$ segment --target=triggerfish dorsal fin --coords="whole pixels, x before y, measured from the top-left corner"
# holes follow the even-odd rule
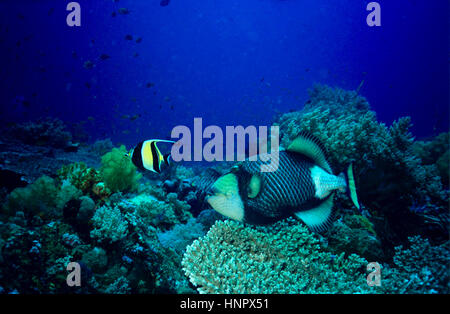
[[[333,216],[333,199],[334,193],[332,193],[321,203],[317,207],[304,211],[295,212],[295,216],[304,222],[312,232],[322,232],[328,229],[332,222]]]
[[[322,143],[314,136],[306,131],[301,131],[297,136],[292,142],[287,149],[287,151],[295,152],[306,156],[310,158],[319,166],[325,170],[332,175],[332,170],[330,165],[327,159],[326,151]]]

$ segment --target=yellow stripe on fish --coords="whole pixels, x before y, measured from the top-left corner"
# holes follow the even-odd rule
[[[170,154],[163,155],[157,145],[159,143],[174,143],[173,141],[154,139],[139,142],[131,153],[131,159],[133,163],[137,167],[142,170],[147,170],[158,173],[161,173],[161,169],[163,164],[169,165],[169,160]]]

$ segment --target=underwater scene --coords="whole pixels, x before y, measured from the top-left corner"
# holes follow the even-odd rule
[[[0,294],[190,294],[336,294],[446,294],[450,293],[449,190],[450,161],[449,116],[449,1],[284,0],[4,0],[0,2],[1,95],[0,130]],[[178,305],[193,308],[204,306],[196,302]]]

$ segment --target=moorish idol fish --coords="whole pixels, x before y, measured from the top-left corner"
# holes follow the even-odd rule
[[[175,143],[174,141],[154,139],[150,140],[143,141],[137,144],[135,148],[131,150],[127,155],[131,160],[134,165],[139,169],[144,170],[149,170],[157,173],[161,173],[161,168],[163,164],[169,165],[170,153],[162,154],[157,145],[159,143]]]
[[[236,165],[224,175],[217,179],[208,192],[206,200],[217,212],[235,220],[252,224],[269,224],[290,216],[293,216],[303,221],[312,231],[319,232],[325,231],[332,221],[333,211],[333,197],[337,191],[346,191],[356,207],[360,209],[356,191],[352,165],[348,167],[346,174],[334,175],[327,160],[325,150],[320,141],[308,133],[302,131],[287,149],[279,152],[279,164],[278,169],[272,172],[261,172],[261,165],[265,164],[259,156],[257,161],[246,160]]]

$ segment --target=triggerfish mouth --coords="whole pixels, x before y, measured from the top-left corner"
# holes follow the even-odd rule
[[[277,170],[272,172],[261,172],[261,166],[264,162],[259,158],[255,161],[246,160],[236,165],[227,173],[217,179],[210,189],[206,200],[215,210],[225,216],[238,221],[253,224],[269,224],[293,215],[302,221],[314,232],[324,232],[332,222],[333,210],[333,197],[337,191],[347,192],[355,206],[360,210],[355,184],[352,165],[349,165],[346,174],[334,175],[327,159],[324,147],[317,138],[306,132],[301,132],[290,145],[287,149],[279,152],[279,166]]]

